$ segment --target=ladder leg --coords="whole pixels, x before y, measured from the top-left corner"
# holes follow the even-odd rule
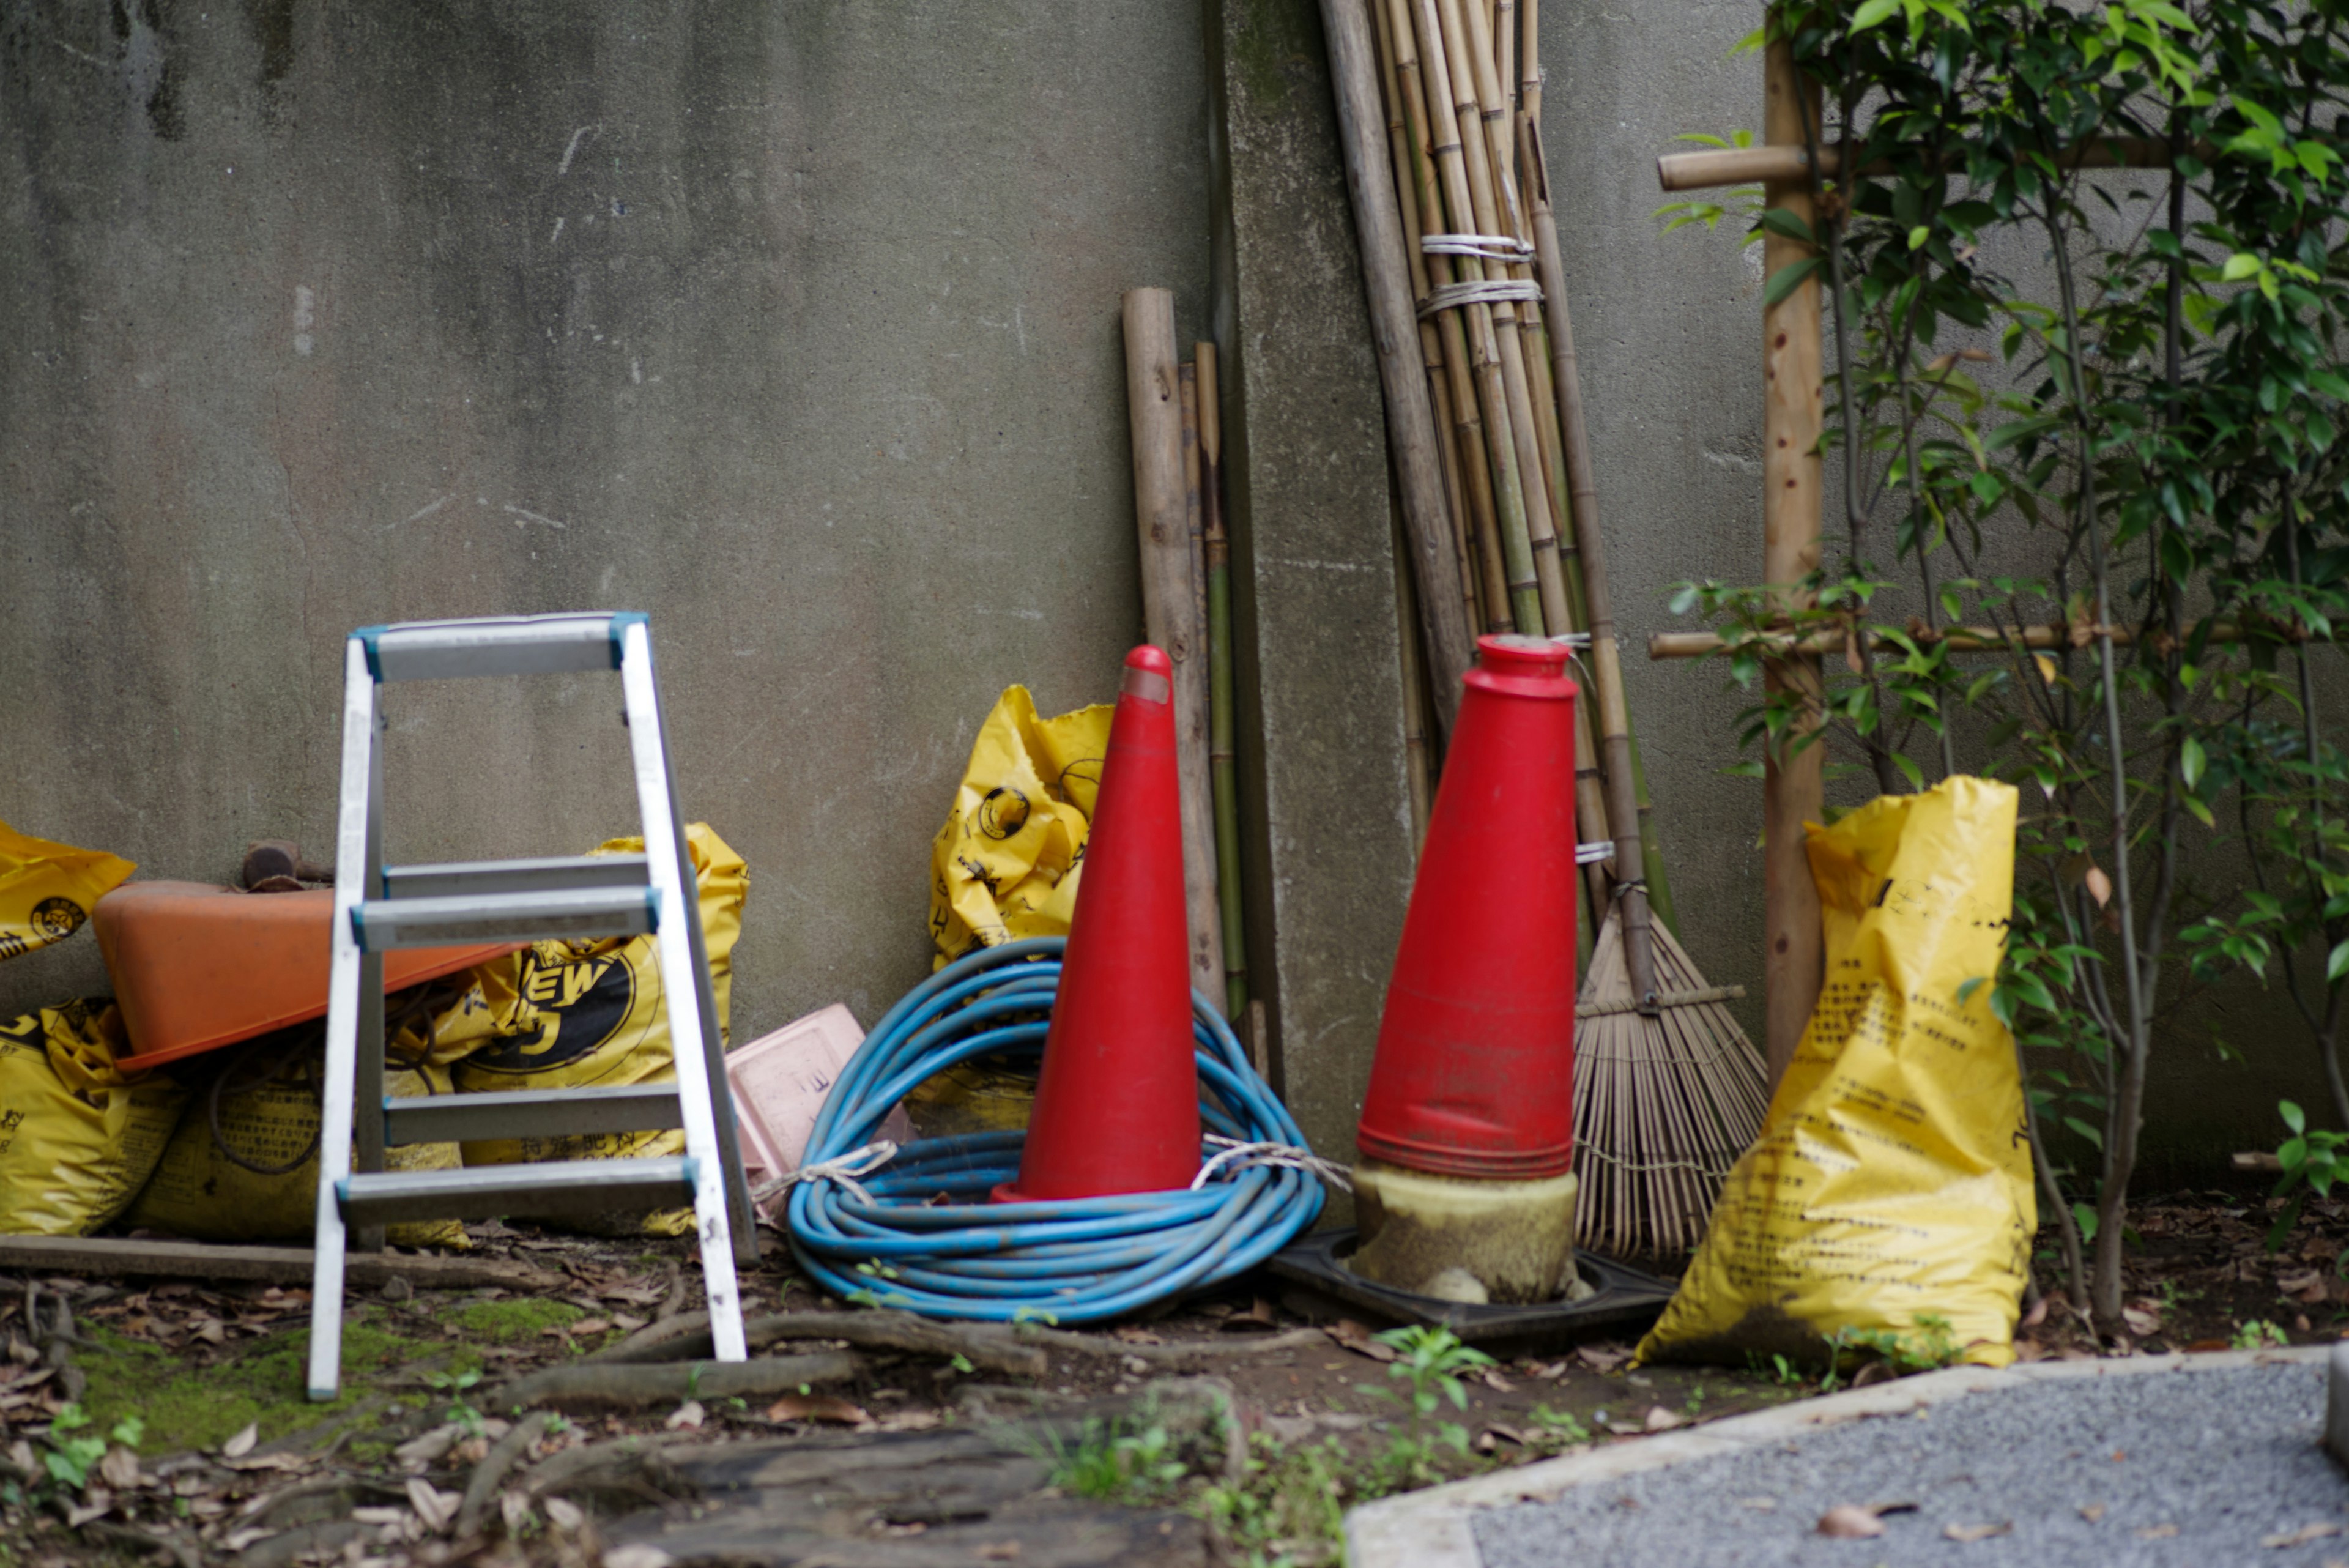
[[[703,1039],[705,1069],[710,1089],[733,1253],[738,1269],[756,1267],[760,1257],[756,1217],[750,1202],[746,1172],[740,1148],[739,1125],[725,1063],[725,1042],[716,1014],[705,936],[698,916],[696,898],[696,919],[688,924],[695,1000]],[[661,750],[672,809],[670,825],[679,867],[689,875],[692,863],[675,794],[673,770],[668,770],[665,734]]]
[[[706,1036],[699,994],[708,989],[707,965],[698,959],[699,922],[695,882],[670,785],[648,634],[642,620],[625,628],[620,671],[650,877],[662,902],[657,936],[679,1105],[688,1154],[693,1158],[697,1229],[715,1349],[719,1361],[747,1360],[727,1192],[714,1092],[723,1082],[722,1066],[713,1075],[711,1063],[722,1060],[719,1043]]]
[[[330,989],[314,1244],[313,1317],[306,1387],[313,1400],[330,1400],[337,1394],[347,1239],[336,1186],[348,1172],[353,1127],[357,1029],[368,968],[380,1010],[381,961],[367,964],[350,925],[351,909],[366,895],[365,877],[338,878],[331,932]],[[345,711],[337,845],[338,857],[344,866],[367,865],[375,770],[376,689],[360,642],[347,642]]]
[[[381,952],[364,953],[357,1014],[354,1109],[357,1148],[356,1170],[371,1174],[385,1169],[384,1075],[384,961]],[[361,896],[373,897],[383,883],[383,747],[379,742],[370,747],[366,850]],[[386,1241],[382,1226],[359,1227],[351,1239],[352,1247],[361,1251],[380,1252]]]

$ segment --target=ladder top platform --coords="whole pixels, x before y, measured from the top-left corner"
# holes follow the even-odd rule
[[[621,666],[623,641],[629,627],[649,625],[642,612],[616,611],[394,623],[359,628],[350,635],[365,649],[367,669],[378,682],[501,675],[617,670]]]

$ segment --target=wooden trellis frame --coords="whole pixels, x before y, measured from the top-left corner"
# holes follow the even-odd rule
[[[1811,607],[1798,586],[1821,565],[1823,358],[1820,285],[1816,269],[1764,315],[1764,581],[1779,590],[1782,613]],[[1790,759],[1765,757],[1764,780],[1765,1057],[1773,1087],[1789,1064],[1817,1000],[1823,978],[1824,938],[1819,902],[1807,863],[1805,824],[1824,817],[1824,747],[1811,744]],[[1814,171],[1832,175],[1838,164],[1837,149],[1822,141],[1817,90],[1795,67],[1790,44],[1779,40],[1764,50],[1765,104],[1762,146],[1668,155],[1659,159],[1659,183],[1670,192],[1762,182],[1765,206],[1785,209],[1807,229],[1812,222]],[[1822,653],[1842,647],[1841,637],[1786,637],[1764,670],[1768,689],[1808,694],[1808,729],[1817,726]],[[2073,149],[2061,161],[2070,168],[2168,168],[2173,158],[2167,143],[2139,139],[2106,138]],[[1815,247],[1771,230],[1764,231],[1764,277],[1806,258]],[[1718,638],[1698,633],[1652,639],[1652,658],[1702,657],[1724,646]],[[2007,649],[2010,639],[1990,628],[1955,628],[1945,631],[1954,649]],[[2044,644],[2026,635],[2026,646],[2070,646],[2068,628],[2043,628]],[[2124,640],[2122,628],[2095,627],[2089,635]]]

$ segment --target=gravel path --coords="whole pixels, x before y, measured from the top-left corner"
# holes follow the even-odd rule
[[[2318,1447],[2324,1401],[2323,1366],[2305,1364],[2037,1383],[1936,1405],[1928,1414],[1847,1421],[1781,1444],[1579,1487],[1557,1501],[1481,1512],[1473,1528],[1486,1568],[1749,1568],[1761,1564],[1823,1564],[1841,1568],[1949,1564],[1975,1568],[2196,1568],[2255,1563],[2284,1568],[2349,1563],[2349,1532],[2269,1549],[2261,1539],[2327,1523],[2349,1532],[2349,1479]],[[1839,1541],[1814,1532],[1828,1507],[1914,1501],[1917,1511],[1885,1514],[1882,1537]],[[1944,1528],[2012,1524],[2012,1532],[1967,1543],[1945,1538]]]

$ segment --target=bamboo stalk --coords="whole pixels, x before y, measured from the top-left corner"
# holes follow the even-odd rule
[[[1764,427],[1764,582],[1778,586],[1783,607],[1795,609],[1806,597],[1797,587],[1820,562],[1822,383],[1819,286],[1816,272],[1764,313],[1765,396]],[[1765,756],[1764,794],[1765,1059],[1773,1090],[1791,1061],[1817,1000],[1823,979],[1824,940],[1820,903],[1807,861],[1806,823],[1822,818],[1824,747],[1814,742],[1790,757],[1782,748]],[[1765,142],[1781,147],[1805,147],[1817,143],[1816,94],[1795,67],[1790,43],[1781,39],[1765,49]],[[1768,689],[1794,693],[1807,707],[1797,731],[1816,730],[1820,683],[1817,658],[1799,656],[1774,662],[1764,673]],[[1807,178],[1765,184],[1765,202],[1795,218],[1795,232],[1808,231],[1814,205]],[[1764,231],[1764,278],[1814,254],[1812,246],[1773,231]]]
[[[1226,994],[1207,763],[1207,663],[1204,618],[1194,583],[1205,562],[1195,562],[1184,457],[1182,382],[1175,348],[1173,294],[1166,289],[1143,287],[1123,296],[1123,324],[1145,633],[1172,660],[1190,968],[1194,987],[1210,997]]]
[[[1658,158],[1658,182],[1668,192],[1751,183],[1807,183],[1814,166],[1814,154],[1807,145],[1770,143],[1762,146],[1669,154]],[[2167,140],[2116,137],[2095,139],[2059,153],[2054,160],[2059,169],[2168,169],[2177,156]],[[1838,149],[1824,144],[1816,149],[1816,164],[1820,176],[1833,178],[1838,171]],[[1861,166],[1860,177],[1879,176],[1892,172],[1892,164],[1879,161]],[[2199,142],[2188,151],[2207,162],[2216,151],[2209,142]],[[1952,156],[1947,168],[1952,175],[1962,171],[1968,161],[1962,156]]]
[[[1385,0],[1371,0],[1382,103],[1386,113],[1390,158],[1411,275],[1415,313],[1423,310],[1432,290],[1426,256],[1423,247],[1422,192],[1401,86],[1396,74],[1392,19]],[[1462,583],[1466,624],[1472,632],[1484,624],[1476,566],[1470,538],[1468,505],[1452,397],[1452,384],[1437,325],[1422,314],[1417,326],[1437,427],[1444,439],[1437,442]],[[1432,183],[1423,194],[1433,196]],[[1481,466],[1481,453],[1473,454]]]
[[[1520,58],[1520,104],[1523,114],[1538,129],[1540,119],[1542,83],[1538,62],[1538,0],[1523,0],[1520,7],[1523,41]]]
[[[1477,301],[1464,306],[1475,358],[1514,628],[1525,635],[1542,635],[1542,603],[1528,531],[1527,506],[1519,477],[1518,446],[1512,431],[1514,411],[1506,383],[1502,348],[1491,305]],[[1446,14],[1456,22],[1458,0],[1414,0],[1413,15],[1429,117],[1430,148],[1441,180],[1448,220],[1473,231],[1477,211],[1470,191],[1465,146],[1480,140],[1472,129],[1463,136],[1444,24]],[[1475,256],[1457,257],[1454,271],[1462,282],[1486,281],[1484,263]],[[1472,88],[1466,113],[1475,114]]]
[[[1595,482],[1565,287],[1562,259],[1548,196],[1546,163],[1531,123],[1522,122],[1521,140],[1537,215],[1534,228],[1545,293],[1548,300],[1554,382],[1557,389],[1573,525],[1579,545],[1590,642],[1589,663],[1597,687],[1608,814],[1615,846],[1614,870],[1627,971],[1634,998],[1645,1012],[1654,1010],[1656,991],[1651,922],[1647,898],[1645,856],[1633,788],[1628,720]]]
[[[1463,78],[1456,98],[1475,232],[1497,237],[1525,238],[1508,168],[1507,112],[1494,70],[1490,38],[1482,7],[1457,0],[1441,0],[1448,50],[1456,47],[1454,75]],[[1562,568],[1557,556],[1558,534],[1543,473],[1537,422],[1533,409],[1515,304],[1503,299],[1491,306],[1522,498],[1541,612],[1547,628],[1557,634],[1568,626]],[[1504,266],[1503,275],[1515,281],[1530,281],[1524,268]]]
[[[1220,403],[1217,353],[1214,342],[1201,341],[1195,346],[1206,588],[1210,685],[1209,762],[1221,931],[1226,967],[1228,1016],[1240,1020],[1247,1004],[1247,955],[1241,888],[1240,835],[1235,740],[1235,705],[1228,535],[1224,508]]]
[[[1943,646],[1954,653],[2002,653],[2016,649],[2069,651],[2084,650],[2107,633],[2116,644],[2126,646],[2138,640],[2139,628],[2125,625],[2108,626],[2085,621],[2028,625],[2019,631],[1994,626],[1911,627],[1909,638],[1920,646]],[[1762,632],[1746,644],[1769,656],[1837,654],[1855,651],[1863,645],[1856,631],[1833,628],[1795,637],[1792,631]],[[1732,642],[1714,633],[1655,633],[1649,638],[1651,659],[1700,659],[1728,649]],[[2263,637],[2284,642],[2312,640],[2299,628],[2218,621],[2199,635],[2205,641],[2226,644]],[[1906,652],[1899,644],[1872,630],[1864,640],[1868,651]],[[2146,639],[2158,648],[2168,644],[2168,632],[2158,627]]]
[[[1425,590],[1418,599],[1438,722],[1447,734],[1456,719],[1464,679],[1474,660],[1471,634],[1463,615],[1456,552],[1436,453],[1438,441],[1425,383],[1401,221],[1380,137],[1384,119],[1374,44],[1362,0],[1322,0],[1322,13],[1348,182],[1356,218],[1369,317],[1383,389],[1389,440],[1412,560]]]
[[[1424,672],[1418,647],[1418,619],[1411,573],[1395,573],[1403,702],[1405,774],[1413,826],[1413,845],[1415,857],[1423,848],[1431,805],[1432,787],[1424,715],[1428,705]],[[1393,520],[1400,545],[1401,521],[1399,514]]]
[[[1454,420],[1454,452],[1470,505],[1467,530],[1473,541],[1482,620],[1475,623],[1490,633],[1515,630],[1487,437],[1482,418],[1465,325],[1459,311],[1445,310],[1434,317],[1442,348]],[[1392,47],[1393,69],[1404,109],[1416,211],[1441,225],[1443,208],[1423,72],[1409,8],[1413,0],[1380,0],[1388,25],[1381,35]],[[1449,257],[1422,254],[1431,288],[1454,283],[1456,275]]]

